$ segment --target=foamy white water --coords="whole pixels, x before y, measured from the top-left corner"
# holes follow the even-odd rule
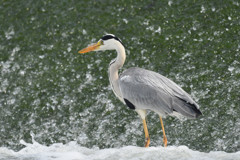
[[[50,146],[45,146],[40,144],[35,141],[31,144],[21,141],[26,147],[21,150],[17,152],[11,150],[3,147],[0,148],[0,160],[145,160],[143,159],[152,160],[240,160],[240,152],[232,153],[228,153],[220,151],[213,151],[209,153],[194,151],[185,146],[170,146],[166,148],[162,147],[151,147],[147,148],[132,146],[127,146],[120,148],[96,149],[91,149],[79,146],[76,142],[71,142],[67,144],[56,143]]]

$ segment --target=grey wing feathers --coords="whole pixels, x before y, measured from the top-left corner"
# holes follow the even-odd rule
[[[155,72],[139,68],[129,68],[120,75],[119,81],[119,85],[123,98],[129,101],[138,109],[149,109],[154,111],[164,116],[164,115],[173,114],[173,112],[177,112],[186,117],[191,118],[195,118],[201,114],[198,106],[188,94],[175,83],[169,79]]]

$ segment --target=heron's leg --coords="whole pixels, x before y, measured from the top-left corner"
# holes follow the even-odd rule
[[[163,123],[161,115],[160,117],[159,115],[160,119],[160,120],[163,132],[163,139],[164,147],[168,146],[167,145],[167,138],[165,132]]]
[[[143,124],[145,135],[145,147],[149,147],[150,141],[150,139],[147,127],[146,120],[146,110],[140,109],[136,109],[135,111],[139,114],[143,122]]]
[[[150,139],[147,127],[146,121],[147,120],[143,119],[143,123],[145,135],[145,147],[149,147],[150,141]]]

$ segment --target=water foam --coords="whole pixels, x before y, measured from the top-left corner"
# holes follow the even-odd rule
[[[90,149],[79,145],[73,141],[67,144],[57,143],[47,146],[40,144],[33,140],[33,143],[27,143],[21,139],[20,143],[26,147],[17,152],[11,150],[3,147],[0,148],[0,160],[6,160],[4,159],[13,160],[27,160],[31,159],[36,160],[114,160],[126,160],[124,159],[133,160],[143,159],[154,160],[164,159],[171,160],[176,160],[174,159],[183,160],[236,160],[240,160],[240,151],[235,153],[228,153],[221,151],[214,151],[207,153],[192,150],[185,146],[170,146],[165,148],[160,146],[156,147],[151,147],[147,148],[132,146],[127,146],[119,148],[114,148],[100,149],[96,148]]]

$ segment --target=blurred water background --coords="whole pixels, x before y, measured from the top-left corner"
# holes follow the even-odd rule
[[[100,52],[81,55],[76,52],[91,43],[95,42],[105,34],[110,33],[114,34],[121,39],[126,47],[127,58],[123,69],[135,66],[155,71],[173,80],[185,90],[199,103],[203,116],[196,120],[190,120],[180,121],[176,118],[168,117],[164,121],[169,146],[182,146],[201,152],[219,151],[239,153],[240,149],[240,27],[240,2],[236,0],[213,0],[209,1],[201,0],[163,0],[159,1],[147,0],[136,1],[92,0],[83,0],[79,1],[69,0],[44,0],[38,1],[28,0],[24,1],[0,0],[0,142],[0,149],[6,148],[13,152],[17,152],[26,147],[26,143],[33,143],[32,138],[37,142],[46,147],[57,143],[66,144],[73,142],[82,147],[102,149],[144,145],[144,135],[142,123],[137,114],[122,104],[115,96],[111,90],[108,79],[107,69],[109,63],[117,54],[113,51]],[[155,113],[149,112],[147,117],[152,146],[162,146],[162,134],[161,127],[158,117]]]

